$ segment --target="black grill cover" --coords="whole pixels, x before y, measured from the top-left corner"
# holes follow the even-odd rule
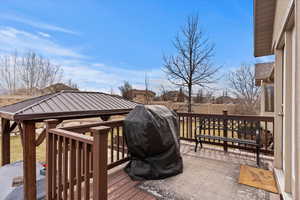
[[[129,113],[124,122],[125,136],[129,153],[131,157],[130,161],[124,169],[133,180],[143,180],[160,179],[175,175],[182,173],[183,169],[182,157],[181,157],[180,153],[178,133],[178,122],[176,117],[176,113],[163,106],[157,105],[138,105]]]

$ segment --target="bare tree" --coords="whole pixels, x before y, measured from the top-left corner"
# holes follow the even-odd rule
[[[177,98],[177,102],[184,102],[185,100],[186,95],[185,95],[182,87],[180,87],[179,90]]]
[[[11,94],[16,93],[18,89],[26,89],[27,94],[32,94],[39,89],[41,89],[53,84],[62,80],[63,76],[63,72],[60,66],[53,64],[50,60],[43,57],[39,55],[34,52],[29,52],[25,54],[18,54],[16,50],[16,52],[6,55],[0,56],[0,73],[1,77],[0,82],[0,87]]]
[[[229,85],[233,94],[240,102],[245,110],[251,113],[256,113],[255,109],[257,106],[258,101],[260,93],[260,87],[256,86],[255,83],[255,78],[254,67],[250,65],[244,64],[242,64],[239,68],[234,71],[230,72],[228,77]]]
[[[9,94],[13,94],[15,91],[17,86],[17,82],[15,81],[18,79],[17,76],[17,69],[18,63],[17,54],[16,52],[10,55],[4,55],[0,57],[0,73],[1,77],[0,82],[0,87],[5,90],[7,90]]]
[[[111,85],[110,89],[110,93],[111,95],[115,95],[113,87]]]
[[[131,100],[133,99],[132,94],[132,88],[131,84],[127,81],[125,81],[123,85],[119,87],[120,92],[121,90],[122,97],[126,99]]]
[[[192,111],[191,103],[192,95],[192,89],[193,85],[197,85],[203,87],[208,87],[210,84],[215,82],[216,80],[215,76],[219,68],[220,67],[215,68],[212,63],[212,60],[214,52],[214,45],[210,43],[208,39],[204,35],[203,31],[199,27],[199,23],[198,16],[191,16],[187,18],[186,25],[182,28],[180,33],[173,42],[173,44],[177,52],[177,55],[168,57],[164,56],[164,70],[167,75],[170,82],[176,85],[180,86],[187,87],[188,91],[188,112]]]
[[[66,85],[74,89],[79,89],[79,87],[77,83],[76,83],[71,79],[69,79],[66,83]]]
[[[199,89],[197,93],[195,99],[194,97],[194,102],[197,103],[204,103],[204,97],[203,90],[201,89]]]
[[[168,95],[167,97],[168,91],[164,85],[162,84],[161,84],[159,89],[160,93],[160,97],[162,101],[168,101]]]
[[[62,76],[62,71],[60,66],[52,64],[49,60],[42,57],[42,56],[38,55],[34,52],[29,52],[23,56],[21,60],[21,64],[19,72],[20,74],[20,79],[23,86],[31,93],[36,89],[44,88],[45,87],[61,80]]]

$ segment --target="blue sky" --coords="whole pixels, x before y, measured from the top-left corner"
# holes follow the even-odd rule
[[[66,0],[32,1],[4,0],[0,6],[0,53],[4,54],[13,50],[24,51],[33,50],[49,58],[63,67],[66,78],[71,78],[78,83],[81,89],[104,91],[108,92],[113,88],[114,92],[118,92],[118,88],[125,79],[138,88],[143,88],[145,72],[148,75],[152,89],[157,91],[161,84],[169,85],[161,69],[162,65],[162,55],[175,53],[171,41],[185,22],[187,15],[198,13],[201,26],[209,38],[216,46],[214,64],[223,66],[220,75],[239,66],[241,62],[250,63],[269,60],[265,58],[258,60],[253,57],[253,2],[249,0],[244,1],[238,0],[191,0],[187,1],[179,0],[138,0],[100,1],[82,0],[72,1]],[[221,88],[225,80],[220,80],[217,87]]]

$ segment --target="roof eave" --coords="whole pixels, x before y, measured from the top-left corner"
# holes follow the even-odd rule
[[[118,109],[118,110],[98,111],[80,111],[68,112],[64,112],[63,115],[59,112],[55,113],[51,113],[31,114],[18,114],[13,116],[13,120],[18,121],[24,121],[28,120],[32,121],[39,120],[39,121],[49,119],[60,119],[79,118],[84,118],[97,116],[106,115],[116,115],[127,114],[133,109]]]
[[[257,57],[272,55],[273,53],[272,47],[273,39],[273,28],[275,11],[276,1],[274,0],[254,0],[254,56]]]

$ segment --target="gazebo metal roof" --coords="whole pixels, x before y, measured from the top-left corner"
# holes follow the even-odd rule
[[[137,104],[137,103],[127,100],[117,96],[98,92],[65,91],[61,91],[61,92],[45,95],[26,100],[10,105],[5,106],[0,108],[0,116],[8,119],[17,121],[28,120],[41,120],[53,118],[67,118],[84,117],[106,115],[110,115],[123,114],[127,113],[133,109]]]

